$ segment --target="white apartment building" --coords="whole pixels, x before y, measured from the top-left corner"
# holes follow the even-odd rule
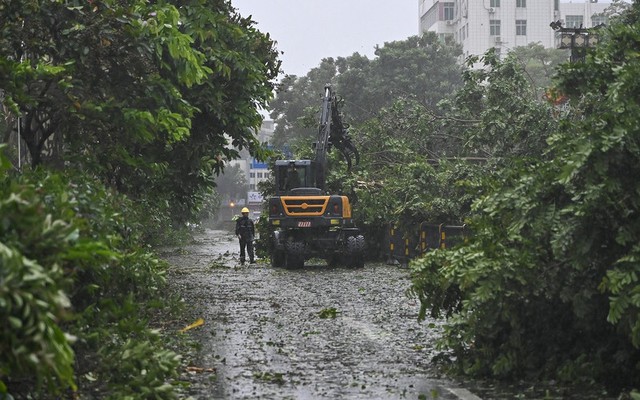
[[[495,47],[500,53],[504,54],[514,47],[523,46],[533,43],[539,43],[548,48],[557,48],[558,38],[555,31],[548,25],[552,22],[560,20],[564,28],[579,27],[589,28],[607,22],[602,12],[611,4],[601,3],[596,0],[565,2],[557,0],[419,0],[419,28],[421,33],[429,31],[434,32],[443,38],[449,36],[462,45],[464,57],[483,54],[490,48]]]
[[[245,175],[248,185],[248,191],[245,198],[241,199],[231,199],[236,205],[249,206],[250,209],[252,205],[258,205],[263,200],[258,191],[258,184],[263,181],[268,180],[271,174],[266,163],[259,162],[252,157],[246,149],[240,152],[240,159],[230,161],[229,166],[238,165]],[[270,142],[273,136],[275,127],[273,120],[263,120],[262,124],[259,130],[254,133],[260,143],[266,143]]]

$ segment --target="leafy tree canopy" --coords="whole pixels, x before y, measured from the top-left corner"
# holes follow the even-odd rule
[[[58,161],[90,170],[118,189],[135,197],[154,193],[176,209],[180,218],[187,218],[199,200],[198,194],[212,185],[213,174],[221,169],[223,158],[237,158],[237,151],[227,146],[246,147],[260,157],[262,152],[252,133],[262,121],[256,107],[265,105],[272,95],[273,81],[280,70],[273,40],[255,29],[251,20],[239,17],[227,0],[206,0],[151,3],[143,1],[83,1],[61,0],[30,2],[0,1],[0,87],[5,93],[4,102],[13,113],[22,117],[21,134],[28,146],[33,164],[37,165],[55,155],[51,146],[65,149]]]
[[[570,99],[569,113],[560,119],[557,127],[549,132],[548,147],[538,161],[517,164],[486,181],[484,195],[474,202],[472,224],[474,235],[470,244],[448,252],[436,251],[413,263],[414,291],[420,297],[424,312],[449,315],[444,342],[454,351],[459,368],[469,373],[502,377],[520,377],[528,375],[577,382],[596,380],[616,390],[639,385],[637,370],[640,362],[640,310],[638,276],[640,205],[637,200],[640,150],[637,144],[640,111],[639,94],[640,4],[634,3],[629,11],[601,32],[601,43],[584,63],[563,64],[556,79],[556,88]]]
[[[339,95],[345,99],[343,111],[348,122],[358,125],[377,115],[381,108],[389,106],[398,98],[414,98],[426,107],[432,108],[460,83],[460,67],[456,60],[462,50],[452,43],[441,43],[433,33],[427,33],[421,37],[415,36],[402,41],[390,42],[376,49],[376,57],[372,60],[357,53],[345,58],[325,58],[318,67],[313,69],[304,77],[289,76],[282,81],[275,99],[270,104],[272,111],[271,115],[277,126],[274,138],[274,144],[279,147],[301,140],[311,141],[315,133],[315,125],[310,125],[317,120],[314,113],[318,112],[323,86],[328,83],[332,84]]]
[[[560,49],[548,49],[538,43],[530,43],[529,45],[516,47],[509,52],[509,55],[517,59],[526,72],[528,78],[533,86],[537,91],[542,96],[551,85],[554,76],[559,65],[565,62],[569,58],[569,54],[568,50]]]
[[[355,186],[358,201],[356,215],[367,228],[370,237],[377,237],[389,222],[394,222],[408,230],[415,229],[421,222],[463,224],[470,215],[472,203],[484,189],[480,181],[497,173],[501,167],[515,165],[525,158],[540,158],[546,148],[545,141],[552,131],[553,119],[549,118],[550,107],[538,98],[520,62],[511,55],[501,62],[493,51],[481,58],[485,68],[477,70],[467,69],[463,75],[463,84],[450,99],[442,100],[434,110],[415,97],[397,100],[391,107],[381,109],[377,117],[356,128],[353,136],[361,149],[362,161],[350,183]],[[480,58],[468,59],[468,65],[476,65]]]

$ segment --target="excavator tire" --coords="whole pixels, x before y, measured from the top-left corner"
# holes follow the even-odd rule
[[[360,235],[355,236],[351,236],[347,238],[346,249],[346,260],[345,264],[354,268],[360,268],[364,267],[364,261],[365,243],[364,236]]]
[[[304,267],[304,243],[302,242],[290,240],[286,243],[285,250],[285,268],[290,269],[296,269]]]

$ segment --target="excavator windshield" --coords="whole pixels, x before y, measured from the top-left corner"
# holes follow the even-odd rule
[[[290,193],[293,189],[300,188],[315,188],[315,178],[313,168],[313,162],[309,160],[280,160],[276,162],[276,184],[277,192],[280,194]]]

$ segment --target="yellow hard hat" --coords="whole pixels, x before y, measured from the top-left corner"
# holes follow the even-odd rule
[[[245,208],[242,208],[241,213],[249,213],[250,211],[247,207],[243,207]]]

